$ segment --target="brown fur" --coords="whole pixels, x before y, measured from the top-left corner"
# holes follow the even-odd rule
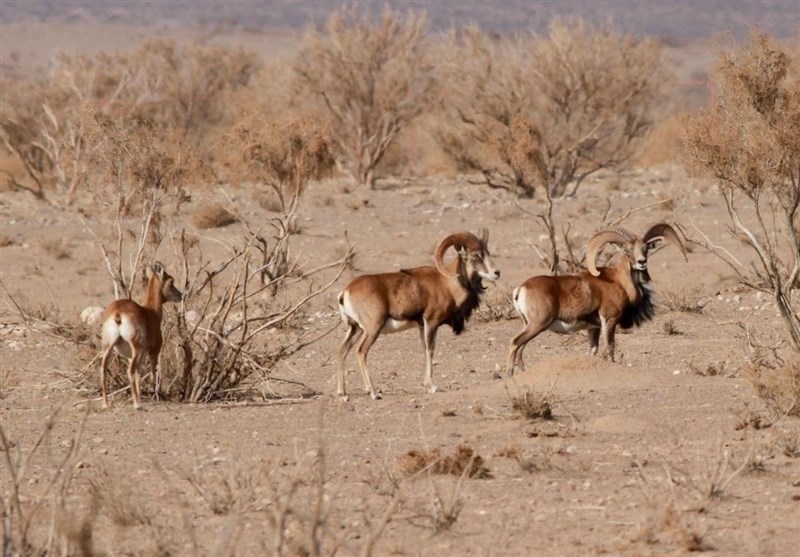
[[[619,325],[626,329],[653,318],[654,312],[649,286],[649,276],[646,269],[648,253],[658,242],[667,239],[678,245],[685,257],[685,250],[676,232],[668,224],[660,223],[651,227],[641,238],[623,229],[604,230],[595,235],[588,244],[586,257],[589,270],[577,275],[532,277],[514,291],[514,302],[525,323],[524,329],[511,340],[506,368],[509,375],[513,375],[515,364],[524,368],[522,353],[526,344],[548,328],[571,327],[567,332],[588,329],[591,352],[596,354],[601,334],[606,344],[605,355],[613,361],[615,348],[615,329]],[[614,267],[595,268],[595,259],[603,245],[609,241],[623,246],[624,254]],[[524,293],[525,308],[519,305]]]
[[[500,274],[492,266],[487,247],[489,233],[483,230],[481,239],[469,233],[451,234],[440,242],[435,252],[436,266],[418,267],[397,272],[366,275],[356,278],[340,293],[338,300],[343,319],[348,326],[348,330],[339,350],[339,368],[337,395],[344,397],[344,360],[362,332],[363,336],[358,348],[359,367],[366,390],[374,398],[380,398],[380,394],[373,388],[366,366],[366,356],[371,346],[387,325],[391,327],[392,321],[417,324],[426,352],[426,369],[423,383],[432,393],[437,389],[432,383],[431,371],[436,332],[441,325],[450,325],[456,334],[463,331],[465,323],[479,303],[482,290],[481,275],[493,281]],[[452,246],[459,248],[459,255],[445,267],[442,260],[445,251]],[[348,314],[347,303],[354,314]]]
[[[103,354],[100,377],[104,408],[108,407],[106,383],[105,376],[109,358],[113,349],[124,349],[126,344],[131,353],[128,368],[128,375],[134,408],[140,408],[140,377],[136,365],[141,354],[146,353],[149,357],[152,374],[158,391],[157,370],[158,357],[163,343],[161,331],[162,311],[163,303],[171,301],[176,302],[182,300],[182,294],[174,285],[174,279],[165,272],[161,263],[156,263],[150,271],[145,299],[141,305],[129,299],[116,300],[108,305],[104,312],[101,320],[103,331]],[[125,338],[128,327],[133,330],[133,334]]]

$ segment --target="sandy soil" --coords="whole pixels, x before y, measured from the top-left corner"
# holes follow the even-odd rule
[[[767,336],[781,335],[776,309],[768,299],[738,287],[726,265],[694,248],[686,264],[673,247],[653,255],[650,272],[662,301],[656,319],[629,334],[617,334],[619,362],[611,363],[586,355],[586,337],[542,334],[525,351],[528,370],[510,379],[497,379],[496,370],[504,363],[509,339],[522,327],[519,319],[473,319],[462,336],[440,331],[433,375],[442,392],[427,395],[421,386],[424,357],[414,331],[380,338],[370,355],[371,376],[386,398],[375,402],[361,392],[354,359],[348,362],[349,402],[333,399],[334,356],[343,328],[291,358],[273,372],[277,391],[288,380],[302,383],[316,395],[282,404],[249,402],[182,405],[145,400],[144,412],[135,412],[123,394],[108,411],[98,411],[96,381],[77,389],[74,379],[95,355],[88,349],[20,322],[6,292],[56,306],[73,317],[86,305],[103,305],[113,297],[96,243],[73,211],[45,207],[22,194],[3,193],[0,203],[0,273],[5,287],[0,340],[0,418],[15,453],[29,451],[49,416],[57,415],[22,484],[23,500],[30,506],[44,489],[86,415],[74,479],[68,491],[69,513],[56,521],[65,528],[84,519],[93,525],[93,547],[98,554],[261,554],[271,551],[271,514],[295,485],[294,507],[306,511],[288,525],[286,536],[300,543],[309,536],[297,526],[312,517],[322,455],[324,546],[326,555],[339,542],[339,555],[356,555],[366,546],[395,494],[399,502],[375,547],[376,555],[658,555],[710,549],[719,555],[796,555],[800,540],[800,462],[782,449],[800,434],[798,420],[784,420],[766,429],[735,428],[749,409],[761,408],[749,383],[736,372],[748,358],[740,322]],[[543,242],[534,218],[518,209],[507,194],[464,182],[435,178],[409,182],[385,182],[370,194],[334,180],[313,185],[306,196],[292,250],[315,263],[344,247],[344,232],[359,251],[355,270],[308,310],[322,327],[336,322],[335,294],[355,274],[428,264],[436,241],[450,231],[488,226],[493,257],[503,276],[486,294],[490,304],[503,304],[503,296],[527,277],[546,271],[530,245]],[[670,200],[633,214],[624,224],[634,230],[663,219],[705,231],[714,241],[747,258],[724,231],[725,208],[712,190],[687,178],[678,168],[669,167],[600,178],[586,185],[578,198],[560,204],[578,246],[592,235],[610,199],[612,220],[630,209]],[[448,455],[464,444],[482,457],[491,477],[404,476],[401,464],[407,451],[435,448]],[[511,411],[511,398],[527,388],[554,394],[554,421],[527,421]],[[199,233],[208,258],[221,256],[220,240],[236,238],[242,231],[237,225]],[[266,222],[270,217],[245,190],[229,192],[250,222]],[[89,509],[91,480],[104,487],[106,503],[95,517]],[[668,309],[676,295],[703,307],[699,314]],[[46,503],[33,526],[40,537],[51,523]],[[542,211],[542,201],[521,201],[527,212]],[[8,486],[7,467],[0,466],[4,494]],[[702,376],[711,365],[722,373]]]

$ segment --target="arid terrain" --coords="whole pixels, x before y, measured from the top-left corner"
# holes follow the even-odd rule
[[[44,486],[90,407],[78,446],[79,464],[70,496],[80,510],[88,499],[87,481],[103,473],[132,525],[103,517],[97,520],[93,543],[104,554],[148,554],[163,551],[191,553],[192,542],[210,553],[236,535],[239,555],[255,552],[264,516],[246,511],[216,514],[185,476],[199,473],[208,489],[224,498],[223,481],[231,483],[229,497],[250,509],[267,506],[265,472],[280,492],[291,478],[312,483],[315,455],[325,451],[325,524],[345,555],[357,553],[396,491],[401,501],[377,544],[379,555],[667,554],[707,548],[724,555],[793,555],[798,548],[800,460],[785,448],[798,440],[798,422],[786,419],[766,429],[737,428],[760,403],[737,369],[750,359],[742,327],[770,336],[780,334],[771,302],[740,288],[721,262],[694,248],[686,264],[671,246],[652,257],[651,272],[660,301],[657,318],[640,329],[618,336],[619,362],[611,363],[587,356],[585,336],[563,337],[548,332],[532,342],[525,355],[528,369],[510,380],[495,378],[521,321],[479,314],[459,338],[444,329],[439,337],[434,375],[443,392],[428,395],[421,387],[422,351],[414,331],[381,338],[370,355],[373,378],[386,397],[377,402],[362,394],[353,358],[348,365],[349,402],[332,398],[335,352],[343,328],[300,353],[276,371],[269,388],[290,397],[284,401],[186,405],[145,401],[145,412],[134,412],[124,394],[116,396],[112,410],[100,412],[95,381],[77,390],[74,381],[94,355],[36,325],[25,326],[5,296],[1,353],[6,385],[0,406],[7,435],[24,453],[52,419],[46,448],[33,462],[24,491],[34,494]],[[517,209],[507,194],[468,184],[433,179],[383,185],[364,201],[363,193],[331,180],[314,185],[308,194],[295,249],[312,262],[342,247],[345,233],[358,250],[355,274],[430,263],[435,240],[452,230],[489,228],[493,257],[503,276],[485,295],[498,316],[509,308],[504,296],[527,276],[545,271],[530,245],[542,240],[534,218]],[[108,280],[93,239],[77,219],[20,195],[3,195],[3,281],[8,293],[52,302],[66,314],[77,315],[83,307],[108,301]],[[657,201],[672,200],[634,214],[625,223],[632,231],[659,220],[681,223],[692,237],[694,226],[731,250],[736,249],[721,224],[727,216],[713,191],[672,168],[606,177],[588,185],[581,198],[564,203],[578,239],[589,238],[609,198],[613,217]],[[489,478],[407,477],[401,471],[405,453],[434,447],[449,455],[463,444],[483,457]],[[553,421],[527,421],[511,410],[511,398],[529,387],[554,394]],[[336,323],[335,290],[315,303],[307,319]],[[265,222],[271,217],[241,191],[232,196],[251,222]],[[209,248],[240,233],[237,225],[201,233]],[[448,530],[435,532],[445,512],[456,513]],[[543,202],[527,201],[521,206],[535,213]]]
[[[686,239],[688,262],[672,244],[652,255],[649,264],[657,305],[656,317],[639,328],[617,332],[616,363],[588,354],[587,334],[542,333],[525,349],[526,370],[505,376],[509,340],[523,327],[510,302],[511,291],[531,275],[547,274],[543,195],[528,200],[480,183],[479,175],[449,171],[420,177],[428,138],[411,133],[391,157],[417,166],[406,177],[379,177],[373,191],[338,174],[308,184],[297,211],[289,253],[301,270],[315,269],[355,248],[356,255],[335,284],[264,341],[274,343],[330,332],[213,402],[183,403],[155,400],[147,377],[141,411],[135,411],[120,372],[115,372],[111,409],[102,410],[98,378],[99,326],[80,323],[83,308],[107,305],[115,295],[99,242],[113,247],[117,231],[84,190],[72,206],[46,203],[23,191],[0,190],[0,416],[3,436],[0,458],[0,514],[4,554],[15,555],[10,540],[24,538],[62,555],[411,555],[415,556],[654,555],[796,556],[800,547],[800,418],[770,413],[748,373],[768,345],[787,355],[784,326],[770,296],[745,287],[727,264],[698,244],[712,244],[746,266],[753,255],[732,235],[725,200],[710,182],[690,176],[669,144],[651,144],[630,170],[597,172],[583,183],[577,195],[556,200],[556,220],[579,255],[599,228],[614,222],[638,234],[657,221],[675,224]],[[334,397],[337,349],[345,333],[335,295],[356,275],[432,264],[436,243],[451,231],[489,229],[489,249],[502,277],[487,287],[482,304],[459,337],[443,326],[437,339],[433,373],[440,392],[430,394],[421,386],[425,357],[416,331],[380,337],[368,356],[371,378],[384,397],[377,401],[364,394],[354,352],[346,362],[348,401]],[[130,49],[157,27],[143,27],[125,3],[106,2],[99,14],[88,13],[85,2],[55,9],[57,23],[46,19],[48,1],[34,9],[18,1],[5,8],[0,59],[4,79],[21,69],[42,70],[59,50],[85,54]],[[172,234],[184,229],[196,239],[209,269],[227,258],[250,229],[272,233],[276,215],[257,188],[210,180],[191,191],[191,199],[163,226]],[[299,34],[295,20],[325,20],[312,3],[299,3],[280,17],[264,15],[257,24],[294,27],[267,33],[242,25],[234,2],[227,24],[206,33],[171,20],[157,28],[177,39],[244,45],[268,59],[296,53]],[[713,53],[706,37],[692,31],[664,53],[677,75],[678,108],[695,108],[705,101]],[[264,291],[253,306],[286,308],[334,275],[330,268],[273,296]],[[229,208],[240,220],[223,227],[198,228],[197,214],[211,202]],[[768,15],[730,20],[737,33],[745,23],[793,13],[784,2],[749,2],[747,10]],[[171,235],[155,255],[175,275],[180,271]],[[2,171],[21,174],[19,162],[3,151]],[[550,416],[525,416],[525,409],[550,408]],[[629,18],[650,21],[640,2]],[[434,10],[432,20],[441,28],[450,16]],[[724,28],[725,15],[706,16]],[[176,306],[166,306],[167,320],[174,319]],[[479,12],[469,3],[463,17]],[[791,303],[800,306],[796,288]]]

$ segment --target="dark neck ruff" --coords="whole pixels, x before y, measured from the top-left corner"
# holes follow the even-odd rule
[[[471,282],[464,279],[460,280],[461,284],[467,291],[467,297],[456,310],[455,314],[445,323],[450,325],[456,335],[460,334],[464,329],[466,323],[475,309],[479,306],[482,294],[487,290],[483,287],[481,277],[477,275]]]
[[[652,292],[650,288],[650,277],[648,271],[642,271],[632,270],[632,274],[633,282],[637,292],[638,301],[634,304],[630,304],[625,307],[619,322],[620,327],[624,329],[628,329],[634,326],[640,326],[645,322],[651,320],[655,314],[655,307]]]

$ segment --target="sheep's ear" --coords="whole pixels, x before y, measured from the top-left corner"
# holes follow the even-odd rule
[[[487,228],[480,228],[478,232],[478,235],[480,239],[485,247],[488,243],[489,236],[489,232]]]
[[[157,276],[161,279],[163,279],[165,271],[163,266],[160,262],[156,261],[152,266],[152,273]]]
[[[646,243],[648,251],[656,250],[660,245],[664,239],[664,238],[659,236],[651,239]]]

